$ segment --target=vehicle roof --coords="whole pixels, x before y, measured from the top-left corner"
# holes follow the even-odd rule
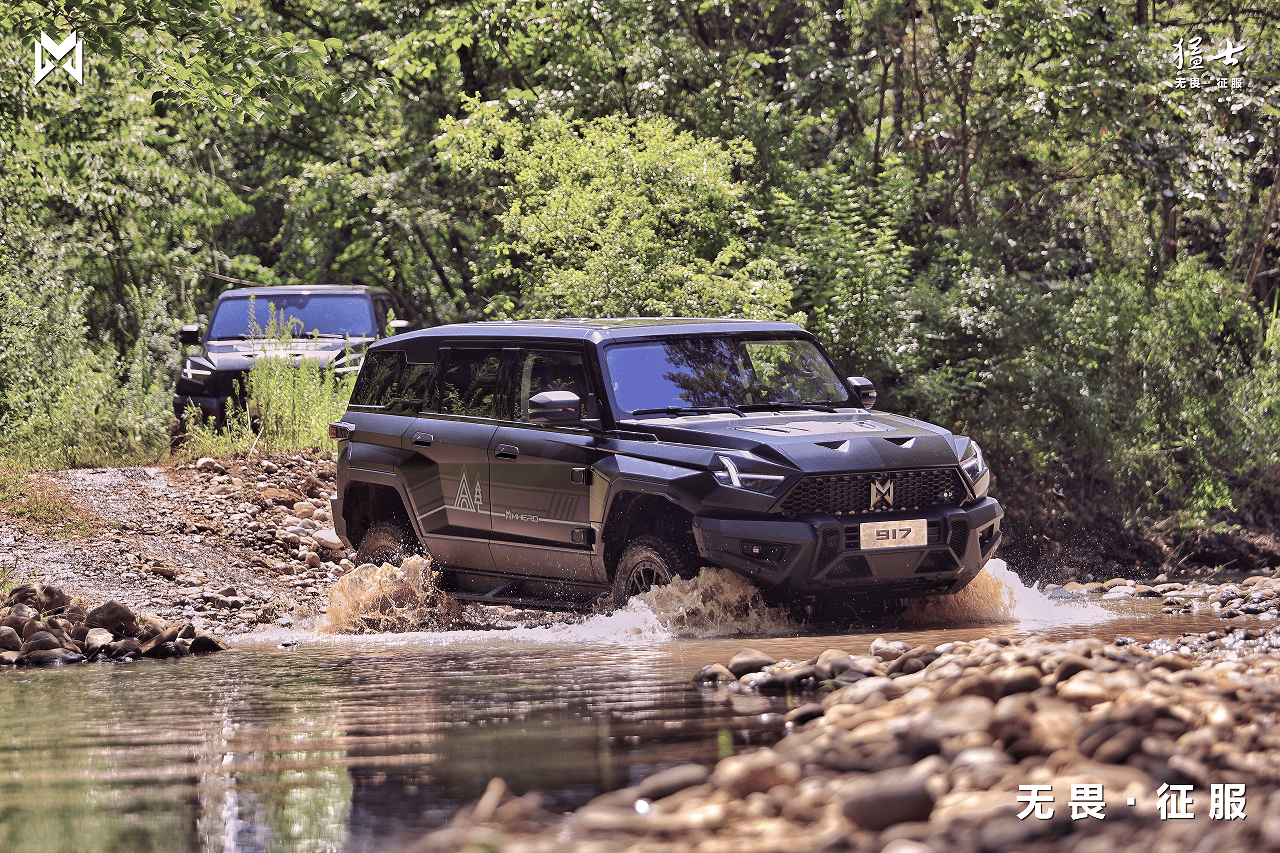
[[[386,293],[385,288],[366,285],[345,285],[323,284],[321,285],[286,285],[234,287],[224,291],[218,296],[218,300],[244,296],[297,295],[321,293],[326,294],[349,294]]]
[[[537,338],[548,339],[601,341],[639,339],[675,335],[747,332],[780,332],[809,334],[795,324],[775,321],[706,318],[667,318],[634,317],[630,318],[580,318],[507,321],[488,321],[443,325],[398,336],[395,340],[411,338]]]

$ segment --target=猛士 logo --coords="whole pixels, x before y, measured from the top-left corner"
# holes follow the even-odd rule
[[[33,87],[58,68],[58,62],[70,53],[73,55],[60,67],[68,72],[77,83],[83,84],[83,40],[79,38],[77,31],[72,31],[65,41],[56,44],[46,33],[41,32],[39,40],[35,42],[34,49],[35,62],[32,83]],[[44,55],[46,51],[53,58],[46,63]]]

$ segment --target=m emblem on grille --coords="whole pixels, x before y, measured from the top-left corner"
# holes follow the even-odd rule
[[[890,509],[893,507],[893,481],[889,477],[882,480],[873,480],[871,484],[872,488],[872,492],[871,509],[875,510],[883,508]]]

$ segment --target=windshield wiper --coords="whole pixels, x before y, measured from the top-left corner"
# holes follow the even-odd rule
[[[788,410],[813,410],[833,413],[837,410],[829,404],[821,403],[787,402],[766,402],[768,403],[747,404],[740,407],[746,411],[756,410],[779,411]]]
[[[672,416],[683,415],[694,415],[724,413],[731,413],[741,417],[746,417],[745,413],[739,408],[728,406],[701,407],[693,406],[684,407],[668,406],[669,407],[640,409],[634,410],[631,414],[635,416],[650,414],[664,414]]]

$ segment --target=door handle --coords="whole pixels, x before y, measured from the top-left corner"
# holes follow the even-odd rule
[[[495,455],[498,459],[513,460],[517,458],[519,454],[519,448],[511,445],[499,444],[495,451]]]
[[[433,435],[428,433],[416,433],[412,441],[413,446],[423,448],[430,447],[434,439]]]

